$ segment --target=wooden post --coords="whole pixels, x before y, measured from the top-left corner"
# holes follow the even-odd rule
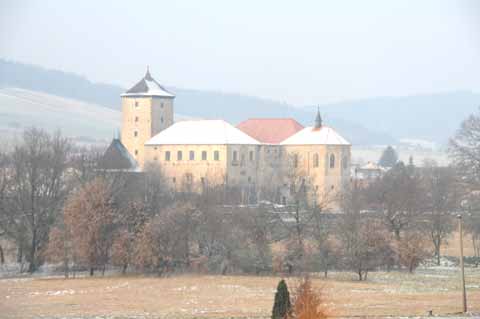
[[[467,302],[466,291],[465,280],[464,267],[463,240],[463,224],[462,217],[463,216],[459,215],[457,216],[459,224],[458,226],[459,230],[460,242],[460,259],[461,277],[462,293],[463,309],[463,313],[467,313]]]

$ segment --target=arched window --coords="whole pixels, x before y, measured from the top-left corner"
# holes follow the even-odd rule
[[[195,152],[191,150],[189,153],[189,160],[191,160],[191,161],[195,160]]]
[[[182,154],[183,156],[182,151],[177,151],[177,159],[178,161],[182,160]]]
[[[313,159],[313,167],[317,168],[318,166],[319,168],[319,156],[316,152],[316,154],[314,154]]]
[[[214,159],[215,161],[219,161],[219,151],[217,150],[215,151],[214,152]]]
[[[171,157],[170,153],[171,155],[170,151],[166,151],[165,154],[165,161],[170,161],[170,155]]]
[[[233,161],[237,161],[238,159],[238,155],[237,151],[234,150],[233,153]]]
[[[293,157],[293,164],[294,168],[297,168],[298,166],[298,154],[294,154]]]
[[[202,160],[207,160],[207,152],[206,151],[202,151]]]
[[[330,155],[329,166],[331,169],[335,168],[335,155],[333,154]]]

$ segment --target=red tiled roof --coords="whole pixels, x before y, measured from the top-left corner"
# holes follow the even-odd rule
[[[290,118],[255,118],[246,120],[237,125],[237,128],[259,141],[263,143],[267,143],[276,144],[281,142],[304,128],[302,125],[295,120]]]

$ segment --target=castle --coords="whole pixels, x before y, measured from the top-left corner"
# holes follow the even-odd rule
[[[275,201],[286,203],[291,199],[291,195],[301,188],[310,190],[309,198],[314,201],[324,201],[327,196],[338,194],[349,181],[350,171],[351,144],[331,128],[323,124],[319,112],[312,127],[304,127],[292,118],[264,118],[248,119],[235,126],[223,120],[192,120],[174,121],[174,102],[175,96],[156,81],[147,69],[145,76],[130,89],[121,95],[122,105],[122,124],[120,140],[115,140],[105,154],[117,154],[124,158],[117,162],[118,168],[145,171],[149,165],[154,164],[160,168],[168,187],[176,191],[182,191],[187,187],[193,191],[199,192],[207,186],[223,185],[235,187],[250,194],[254,193],[257,200],[265,199],[268,193],[275,194]]]

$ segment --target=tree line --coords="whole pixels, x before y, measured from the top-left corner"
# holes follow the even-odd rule
[[[305,183],[292,183],[290,202],[285,205],[276,204],[267,198],[253,205],[239,205],[238,190],[221,185],[205,187],[201,193],[193,193],[186,189],[174,192],[166,187],[159,167],[147,166],[144,174],[104,170],[101,164],[102,150],[82,148],[74,145],[59,133],[50,134],[34,128],[25,131],[21,142],[11,150],[0,152],[0,263],[5,261],[5,253],[1,243],[14,244],[17,263],[28,265],[26,271],[33,272],[46,262],[58,265],[67,276],[77,271],[87,271],[92,275],[114,267],[122,272],[147,273],[162,275],[181,272],[216,273],[250,273],[254,274],[322,272],[326,277],[330,270],[352,271],[363,281],[371,270],[406,269],[412,273],[424,259],[435,256],[439,264],[442,250],[454,229],[456,215],[463,214],[478,258],[480,250],[480,219],[478,186],[480,182],[480,118],[474,114],[464,122],[450,144],[453,166],[439,167],[432,160],[421,167],[397,162],[384,174],[366,184],[353,180],[336,199],[340,203],[341,215],[328,212],[328,201],[311,203],[309,193],[316,191]],[[291,176],[295,180],[306,180],[301,176]]]

